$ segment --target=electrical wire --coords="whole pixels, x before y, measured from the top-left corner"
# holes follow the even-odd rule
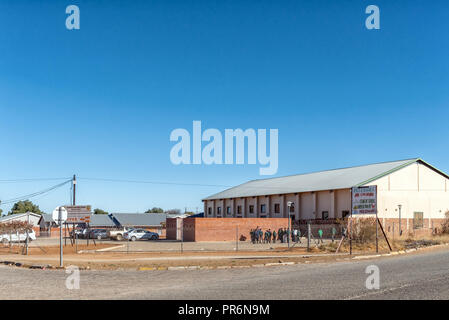
[[[225,185],[206,184],[190,183],[168,182],[160,181],[155,181],[133,180],[116,179],[100,178],[91,178],[77,177],[77,180],[96,181],[110,182],[125,183],[151,184],[177,185],[184,186],[195,186],[216,187],[231,187],[233,186]]]
[[[0,205],[4,205],[17,202],[18,201],[26,200],[30,198],[45,194],[50,192],[56,189],[65,185],[66,184],[71,182],[72,181],[71,179],[46,189],[29,194],[10,199],[5,200],[0,203]]]
[[[63,177],[65,178],[34,178],[16,179],[0,179],[0,183],[24,183],[28,182],[45,181],[64,180],[71,179],[67,177]]]

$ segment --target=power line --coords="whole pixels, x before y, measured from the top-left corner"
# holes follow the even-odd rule
[[[15,179],[0,179],[0,183],[23,183],[27,182],[46,181],[65,180],[69,179],[71,178],[65,177],[63,178],[33,178]]]
[[[29,194],[6,200],[1,202],[0,205],[3,205],[18,202],[16,201],[26,200],[30,198],[45,194],[58,188],[72,181],[71,179],[46,189]]]
[[[150,184],[159,184],[170,185],[191,186],[195,186],[216,187],[231,187],[233,186],[225,185],[206,184],[192,183],[168,182],[160,181],[155,181],[133,180],[116,179],[100,178],[89,178],[77,177],[78,180],[97,181],[109,182],[126,183]]]

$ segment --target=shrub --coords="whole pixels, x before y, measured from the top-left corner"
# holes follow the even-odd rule
[[[32,231],[32,225],[29,223],[25,221],[10,221],[12,222],[0,223],[0,234],[19,233],[23,233],[27,231]]]
[[[443,223],[441,224],[440,229],[440,233],[445,234],[449,234],[449,212],[448,210],[445,214],[445,219]]]
[[[375,240],[376,236],[376,218],[372,217],[352,217],[351,228],[352,229],[351,236],[352,240],[362,243],[370,242]],[[344,219],[338,219],[337,222],[344,228],[348,228],[348,218]]]

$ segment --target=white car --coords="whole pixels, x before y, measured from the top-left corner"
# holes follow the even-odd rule
[[[10,242],[25,242],[27,237],[27,234],[25,233],[16,234],[18,233],[12,233],[11,235],[9,234],[1,234],[0,237],[0,242],[6,244]],[[34,230],[33,230],[29,232],[28,233],[28,239],[29,241],[36,240],[36,236]]]
[[[5,244],[11,242],[25,242],[27,238],[27,236],[26,232],[22,233],[18,233],[20,234],[14,233],[10,234],[8,233],[0,234],[0,242],[5,243]],[[28,241],[31,241],[36,240],[36,234],[33,230],[28,232]]]

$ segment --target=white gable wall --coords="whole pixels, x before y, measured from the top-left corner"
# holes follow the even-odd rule
[[[423,212],[424,219],[440,219],[445,218],[445,212],[449,211],[449,191],[448,193],[449,179],[422,164],[418,163],[414,163],[389,175],[367,184],[368,185],[378,185],[378,213],[380,218],[399,218],[398,205],[402,204],[401,213],[401,218],[408,218],[412,219],[414,212]]]

